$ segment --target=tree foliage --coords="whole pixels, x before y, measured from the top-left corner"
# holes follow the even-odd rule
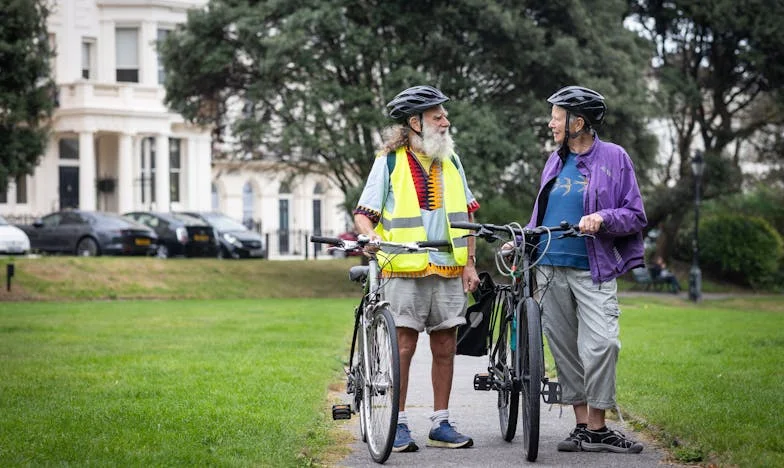
[[[44,0],[2,0],[2,19],[0,23],[0,149],[0,190],[5,191],[9,180],[23,175],[32,173],[47,145],[49,132],[49,122],[54,106],[54,83],[51,77],[50,61],[53,53],[49,45],[46,24],[48,2]]]
[[[744,2],[728,0],[629,0],[630,12],[644,31],[644,35],[653,39],[656,57],[654,73],[659,85],[656,95],[661,117],[667,120],[674,130],[673,153],[659,173],[661,184],[651,191],[647,208],[650,225],[665,224],[665,236],[660,236],[660,249],[668,250],[667,240],[674,237],[684,213],[692,207],[683,200],[691,200],[694,186],[689,161],[696,149],[705,149],[706,164],[703,199],[741,190],[743,180],[743,163],[763,161],[773,165],[774,173],[781,174],[784,89],[784,30],[779,26],[784,13],[784,2],[768,0],[751,0]]]
[[[622,144],[642,167],[653,158],[655,147],[652,137],[643,130],[643,119],[647,103],[641,76],[647,60],[642,40],[621,25],[627,4],[619,0],[462,0],[415,2],[380,0],[303,0],[298,2],[233,0],[211,0],[205,9],[191,12],[185,25],[170,36],[162,46],[162,57],[167,70],[167,104],[193,122],[214,127],[230,157],[278,159],[297,170],[326,172],[345,194],[355,194],[371,167],[381,128],[389,124],[383,113],[384,105],[399,91],[414,84],[433,84],[453,99],[448,104],[458,151],[467,169],[469,181],[480,200],[502,196],[518,207],[520,219],[529,211],[550,136],[546,127],[550,111],[545,98],[561,86],[579,84],[595,88],[607,96],[610,112],[601,136]]]

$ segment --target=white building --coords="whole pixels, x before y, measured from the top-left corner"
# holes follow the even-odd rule
[[[212,188],[213,211],[220,211],[226,213],[261,232],[267,239],[268,255],[272,258],[301,257],[306,253],[313,254],[314,245],[307,242],[307,236],[316,232],[326,236],[336,236],[346,230],[353,224],[343,206],[345,198],[342,192],[329,182],[326,177],[316,175],[291,177],[286,169],[268,161],[221,161],[214,164],[213,171],[214,182]]]
[[[262,233],[307,232],[339,233],[346,228],[346,217],[335,209],[343,199],[324,179],[299,179],[296,184],[282,184],[278,174],[262,172],[270,168],[238,166],[225,170],[212,167],[210,132],[186,123],[180,115],[170,112],[163,103],[165,91],[162,85],[165,72],[158,58],[155,44],[178,24],[185,21],[187,9],[204,7],[208,0],[55,0],[48,22],[49,37],[56,50],[53,72],[59,89],[59,104],[53,116],[51,141],[34,174],[11,182],[6,193],[0,193],[0,214],[25,222],[53,211],[73,207],[122,213],[134,210],[168,211],[187,210],[219,210],[236,219],[260,224]],[[271,246],[270,253],[293,254],[299,249],[279,243]]]

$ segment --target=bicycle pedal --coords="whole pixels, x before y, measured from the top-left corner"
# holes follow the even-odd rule
[[[490,375],[486,373],[481,373],[479,374],[475,374],[473,384],[475,390],[480,391],[487,391],[491,390],[491,382]]]
[[[545,403],[550,404],[557,404],[561,403],[562,395],[562,389],[560,383],[556,381],[548,381],[543,382],[542,395],[543,399]]]
[[[347,420],[351,418],[351,410],[350,405],[332,405],[332,414],[333,420]]]

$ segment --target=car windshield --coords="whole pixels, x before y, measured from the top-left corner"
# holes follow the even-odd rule
[[[180,221],[181,221],[187,225],[205,225],[205,222],[195,217],[186,214],[180,213],[170,213],[171,217]]]
[[[216,228],[220,231],[244,231],[249,230],[244,225],[224,215],[217,214],[213,213],[205,213],[203,216]]]

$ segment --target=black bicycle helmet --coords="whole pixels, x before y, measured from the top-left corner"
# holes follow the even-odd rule
[[[421,114],[426,110],[430,108],[442,104],[450,99],[438,89],[431,86],[423,85],[417,85],[409,88],[401,92],[385,106],[389,109],[388,114],[390,118],[397,120],[401,120],[413,115]]]
[[[580,116],[587,120],[591,126],[595,127],[601,124],[604,118],[607,108],[602,95],[597,92],[587,88],[579,86],[569,86],[559,90],[550,96],[547,100],[550,104],[559,106],[570,112]]]

